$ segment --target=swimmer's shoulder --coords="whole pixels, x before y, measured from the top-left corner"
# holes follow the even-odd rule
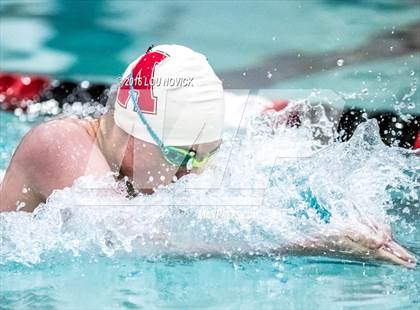
[[[80,145],[87,147],[92,143],[92,139],[86,131],[86,127],[77,120],[70,118],[62,118],[48,121],[40,124],[31,129],[23,138],[16,151],[14,156],[21,157],[20,160],[33,162],[61,155],[65,158],[70,154],[64,153],[76,145]]]
[[[17,187],[16,194],[8,194],[11,201],[4,210],[12,208],[17,200],[23,201],[20,196],[23,187],[32,189],[25,197],[27,205],[33,207],[50,195],[53,190],[71,186],[78,177],[91,174],[100,175],[110,170],[102,154],[94,144],[92,139],[86,131],[85,127],[75,120],[66,118],[52,120],[38,125],[33,128],[25,135],[14,154],[5,175],[5,180],[12,180],[6,184],[8,192]]]
[[[87,133],[85,125],[77,120],[70,118],[65,118],[61,119],[57,119],[42,123],[35,127],[24,137],[15,153],[13,160],[20,163],[19,165],[33,171],[38,175],[48,175],[58,179],[60,174],[76,177],[83,175],[87,164],[91,158],[96,163],[103,163],[104,168],[99,170],[107,170],[107,166],[102,154],[95,145],[94,141],[91,136]]]
[[[74,117],[65,117],[61,118],[57,118],[50,120],[40,124],[30,131],[44,138],[60,138],[56,136],[60,136],[65,137],[68,133],[70,136],[79,135],[85,136],[86,133],[90,138],[95,139],[96,136],[99,129],[99,119],[81,119]]]

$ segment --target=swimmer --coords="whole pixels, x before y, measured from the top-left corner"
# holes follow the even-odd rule
[[[81,176],[90,175],[101,176],[111,171],[119,179],[128,178],[133,189],[150,195],[156,187],[169,184],[190,173],[199,173],[205,166],[207,161],[220,147],[225,111],[223,85],[207,61],[206,57],[185,47],[176,45],[162,45],[151,48],[127,67],[120,84],[114,103],[107,113],[95,120],[82,120],[71,118],[57,119],[38,125],[25,135],[13,156],[0,187],[0,211],[32,211],[49,197],[54,190],[72,186],[73,182]],[[311,243],[277,249],[281,252],[298,252],[309,255],[313,254],[328,255],[335,253],[360,256],[364,255],[411,267],[416,264],[414,257],[392,239],[390,232],[382,233],[360,235],[349,233],[315,239]],[[287,106],[286,102],[276,102],[265,110],[280,110]]]
[[[49,197],[53,190],[70,187],[77,178],[87,175],[101,176],[108,172],[113,172],[119,178],[130,178],[130,186],[144,193],[152,193],[154,188],[171,183],[186,174],[199,172],[204,166],[209,157],[216,152],[220,144],[224,117],[224,100],[222,83],[211,68],[205,56],[185,47],[177,45],[161,45],[150,49],[129,65],[121,80],[115,102],[108,112],[98,119],[88,121],[71,118],[56,119],[36,126],[24,137],[14,154],[1,184],[0,193],[1,200],[0,211],[32,211]]]

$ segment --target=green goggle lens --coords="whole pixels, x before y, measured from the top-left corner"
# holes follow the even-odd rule
[[[193,168],[200,168],[207,162],[210,155],[208,155],[201,160],[199,160],[195,157],[196,153],[193,151],[188,151],[177,147],[165,146],[164,150],[163,150],[162,154],[166,161],[167,161],[173,165],[185,167],[189,170]]]

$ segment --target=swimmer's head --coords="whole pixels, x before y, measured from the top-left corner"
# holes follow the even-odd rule
[[[205,56],[185,47],[177,45],[160,45],[149,49],[132,63],[126,69],[119,85],[113,112],[113,120],[119,130],[113,131],[112,153],[124,152],[120,170],[121,174],[130,178],[135,188],[145,192],[151,192],[160,185],[165,185],[192,171],[198,173],[220,144],[224,118],[224,97],[222,84],[209,64]]]
[[[160,45],[151,48],[129,65],[125,71],[120,83],[115,104],[114,118],[116,125],[133,137],[152,144],[159,144],[149,130],[151,129],[165,146],[189,146],[217,141],[221,139],[224,117],[224,104],[222,83],[212,69],[205,56],[186,47],[178,45]],[[150,128],[141,121],[136,106],[141,112]]]

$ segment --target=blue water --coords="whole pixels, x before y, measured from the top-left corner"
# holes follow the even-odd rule
[[[230,254],[230,247],[245,246],[253,252],[328,229],[340,229],[343,223],[358,226],[358,219],[346,209],[350,202],[358,203],[363,213],[381,222],[384,218],[391,223],[397,239],[420,258],[420,214],[418,184],[420,173],[419,157],[401,150],[369,143],[379,138],[372,123],[346,145],[335,145],[322,156],[306,160],[286,158],[310,152],[313,145],[305,128],[278,133],[274,142],[266,137],[245,143],[223,193],[184,195],[188,185],[215,183],[211,173],[196,179],[188,179],[152,198],[128,202],[119,197],[103,197],[84,189],[94,181],[84,180],[70,188],[55,193],[36,215],[9,214],[0,218],[1,239],[0,254],[0,309],[21,309],[178,308],[243,309],[359,309],[417,309],[420,304],[420,268],[408,269],[383,263],[316,257],[269,256],[247,257]],[[46,1],[0,1],[0,69],[10,71],[41,73],[59,77],[113,82],[132,59],[151,44],[174,42],[187,45],[206,54],[217,72],[251,67],[267,57],[281,53],[323,53],[357,47],[379,32],[391,33],[408,24],[419,21],[420,6],[412,1],[334,1],[224,2]],[[419,51],[400,57],[349,66],[345,64],[324,72],[309,73],[275,84],[273,88],[292,89],[330,89],[342,94],[347,104],[410,113],[420,112],[418,85],[420,56]],[[23,121],[13,114],[0,112],[0,169],[4,171],[20,139],[36,122]],[[330,225],[319,220],[319,214],[305,210],[309,218],[290,215],[290,206],[306,203],[300,195],[308,187],[316,197],[333,211]],[[223,255],[197,258],[186,250],[203,244],[225,251]],[[166,236],[170,233],[170,248],[150,241],[142,235],[154,229]],[[268,166],[277,163],[269,154],[279,156],[281,163],[268,184],[267,167],[254,164],[258,158]],[[259,186],[268,188],[263,198],[260,194],[238,193],[229,188]],[[181,212],[159,206],[163,202],[185,204]],[[305,188],[296,184],[296,177],[309,178]],[[79,208],[79,204],[100,204],[99,208]],[[109,207],[109,201],[128,207]],[[216,205],[205,210],[198,203]],[[228,148],[221,152],[221,157],[229,153]],[[130,204],[140,204],[134,211]]]
[[[119,308],[125,309],[152,308],[180,308],[239,309],[277,309],[281,308],[302,309],[329,309],[332,304],[336,308],[407,308],[415,309],[418,305],[418,288],[416,273],[393,266],[380,267],[348,263],[339,263],[329,260],[292,258],[278,261],[268,259],[240,260],[142,260],[135,257],[123,257],[116,259],[98,258],[94,260],[87,258],[63,259],[55,258],[56,262],[38,265],[34,267],[14,266],[2,271],[3,280],[10,287],[2,289],[1,302],[3,307],[18,309],[26,308],[30,305],[35,308],[80,309]]]
[[[410,1],[370,1],[366,5],[361,0],[352,2],[335,0],[313,1],[271,1],[262,5],[255,1],[248,1],[239,5],[236,1],[185,1],[160,1],[146,2],[124,1],[40,1],[11,1],[5,0],[0,3],[1,17],[2,50],[0,61],[3,70],[44,73],[62,76],[114,80],[117,75],[123,72],[127,64],[150,45],[170,42],[187,45],[195,50],[205,53],[217,72],[235,68],[245,68],[260,62],[263,58],[283,52],[295,51],[304,54],[350,49],[364,43],[373,35],[383,32],[390,34],[409,24],[419,21],[419,7]]]

